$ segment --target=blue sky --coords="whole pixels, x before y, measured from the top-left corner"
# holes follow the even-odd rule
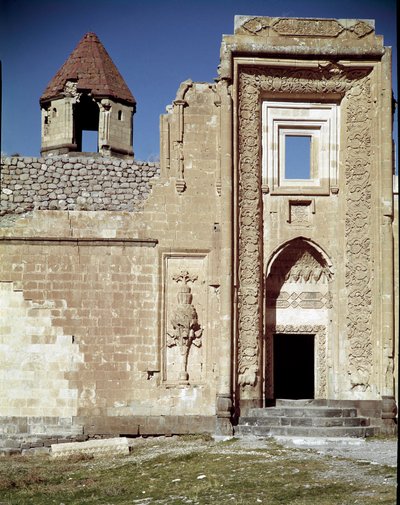
[[[376,19],[376,34],[384,35],[385,44],[393,47],[394,59],[393,75],[396,76],[396,0],[306,0],[302,2],[291,0],[57,0],[0,0],[0,55],[3,67],[2,132],[2,152],[9,154],[18,153],[28,156],[38,156],[40,151],[40,117],[39,98],[48,83],[86,32],[93,31],[98,35],[137,100],[137,111],[134,117],[134,151],[137,160],[152,160],[159,156],[159,115],[165,112],[165,107],[173,101],[180,83],[189,78],[195,81],[211,82],[216,78],[222,34],[233,34],[234,14],[253,15]]]

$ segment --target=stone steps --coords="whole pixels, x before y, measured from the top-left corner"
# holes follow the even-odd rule
[[[343,402],[331,400],[277,400],[275,407],[249,409],[246,416],[240,417],[239,422],[235,429],[235,435],[242,436],[248,435],[265,436],[321,437],[367,437],[372,436],[379,431],[377,427],[371,426],[370,418],[358,416],[356,408],[350,406],[349,402]]]
[[[376,432],[376,428],[372,427],[326,427],[276,426],[272,427],[264,426],[252,426],[238,425],[235,430],[235,436],[241,436],[250,435],[264,437],[284,436],[297,437],[358,437],[363,438],[373,436]]]
[[[344,417],[348,418],[357,416],[357,409],[353,408],[354,409],[345,408],[347,409],[341,409],[325,407],[282,407],[270,407],[263,409],[250,409],[249,412],[248,417],[255,417],[259,418],[266,417],[274,418],[283,417],[330,417],[334,418],[339,417]]]
[[[264,416],[260,417],[244,417],[240,419],[241,423],[242,424],[250,426],[292,426],[315,427],[335,427],[348,426],[352,427],[363,426],[369,426],[371,421],[367,418],[355,417],[313,417],[309,416],[305,417],[288,417],[284,416],[280,417],[269,416],[271,417]]]

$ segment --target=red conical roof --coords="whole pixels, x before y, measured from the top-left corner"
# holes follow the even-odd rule
[[[66,81],[73,81],[77,83],[77,90],[90,92],[95,97],[104,97],[116,99],[134,105],[136,101],[103,45],[95,33],[87,33],[81,40],[73,52],[48,85],[40,99],[40,104],[62,96]]]

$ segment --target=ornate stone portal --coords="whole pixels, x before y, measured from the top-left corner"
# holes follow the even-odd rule
[[[361,39],[372,32],[371,26],[363,22],[348,23],[345,28],[334,20],[306,20],[297,26],[294,20],[272,20],[268,18],[242,18],[237,21],[236,37],[226,38],[222,54],[233,54],[233,63],[222,65],[222,72],[234,74],[237,121],[237,181],[238,279],[237,390],[242,410],[251,405],[262,405],[264,396],[273,397],[270,342],[272,333],[300,333],[307,327],[316,337],[316,379],[315,396],[351,399],[376,399],[388,388],[393,396],[393,361],[385,351],[386,364],[380,369],[382,357],[380,328],[374,319],[379,312],[384,319],[387,310],[380,303],[378,282],[374,282],[377,265],[381,262],[380,238],[372,202],[378,204],[381,192],[390,197],[384,176],[379,176],[382,157],[375,135],[380,119],[373,113],[374,105],[381,99],[377,91],[381,87],[378,65],[368,62],[323,58],[329,51],[324,47],[317,48],[310,40],[310,51],[286,48],[284,60],[275,57],[274,50],[262,46],[261,37],[271,46],[294,34],[293,30],[301,29],[301,36],[313,38],[317,29],[341,50],[341,38],[354,37]],[[267,266],[285,240],[295,240],[305,235],[324,251],[335,274],[328,293],[318,293],[318,300],[307,301],[311,294],[280,292],[275,302],[298,308],[301,323],[294,321],[283,325],[271,319],[265,311],[274,296],[264,279]],[[285,174],[284,135],[309,135],[313,142],[311,175],[292,180]],[[325,119],[317,119],[309,112],[316,103],[336,104],[338,111],[338,123],[330,122],[330,128],[338,139],[329,145],[320,143]],[[278,103],[296,112],[274,125],[275,118],[264,124],[263,103]],[[329,305],[330,316],[321,324],[312,323],[315,312],[311,313],[308,306]],[[385,349],[393,349],[393,337],[390,330],[383,337]],[[330,160],[327,168],[322,171],[319,157],[322,148]],[[277,189],[272,192],[264,174],[273,172]],[[268,144],[271,128],[277,128],[276,144]],[[385,275],[391,276],[392,266],[390,262]],[[318,59],[304,58],[314,52]],[[380,377],[379,385],[373,377],[374,373]],[[389,96],[385,96],[385,107],[389,105]],[[258,56],[251,60],[253,51]]]
[[[257,383],[261,386],[262,372],[260,368],[260,331],[262,327],[262,263],[263,242],[262,237],[262,195],[260,181],[260,148],[261,140],[258,125],[261,121],[260,110],[260,95],[267,92],[280,98],[301,95],[304,100],[308,95],[339,96],[343,104],[346,132],[343,152],[347,152],[344,191],[346,195],[345,256],[345,281],[349,291],[348,307],[346,312],[349,368],[348,373],[352,387],[362,391],[369,390],[372,361],[371,323],[372,311],[370,285],[373,271],[372,250],[367,224],[370,217],[371,203],[370,173],[371,165],[370,156],[371,136],[369,115],[371,107],[369,68],[347,68],[332,64],[315,68],[289,69],[242,66],[239,73],[238,135],[239,145],[239,280],[240,284],[239,301],[239,376],[238,381],[242,389],[242,396],[246,398],[251,388],[255,388]]]

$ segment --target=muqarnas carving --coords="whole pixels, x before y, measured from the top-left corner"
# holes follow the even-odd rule
[[[203,331],[198,321],[197,311],[192,303],[193,296],[187,282],[196,282],[197,276],[190,275],[188,271],[182,271],[178,274],[175,274],[172,278],[177,284],[182,283],[177,295],[178,303],[173,313],[170,321],[172,326],[172,331],[167,333],[167,347],[179,346],[181,357],[181,369],[179,375],[179,382],[182,384],[187,384],[189,379],[188,366],[188,359],[191,346],[201,347],[202,343],[201,339]]]

